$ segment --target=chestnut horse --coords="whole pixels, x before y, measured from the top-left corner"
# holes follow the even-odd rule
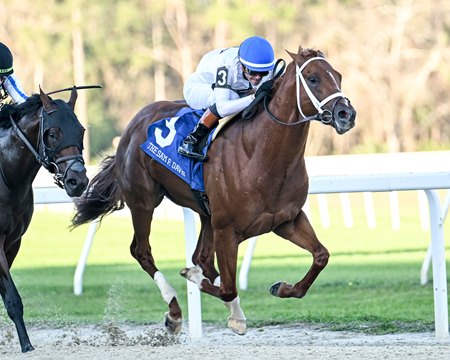
[[[339,135],[349,131],[355,124],[356,112],[340,89],[341,76],[330,64],[321,52],[300,47],[297,54],[288,52],[292,59],[283,75],[275,81],[272,95],[264,98],[264,109],[248,120],[234,120],[231,126],[226,126],[212,144],[208,153],[209,160],[204,163],[204,181],[210,207],[210,214],[197,201],[189,185],[143,152],[139,146],[145,142],[148,125],[157,120],[174,116],[186,104],[164,101],[156,102],[145,107],[133,118],[121,138],[115,155],[106,157],[98,174],[92,179],[87,191],[77,202],[77,210],[72,222],[77,226],[104,216],[127,205],[131,212],[134,234],[130,248],[131,254],[156,282],[169,309],[165,319],[166,328],[176,333],[181,329],[182,315],[175,291],[155,265],[149,242],[150,229],[153,213],[165,196],[180,206],[191,208],[200,215],[201,227],[197,246],[192,258],[195,267],[182,270],[181,274],[198,285],[201,291],[222,299],[230,311],[228,326],[238,334],[246,333],[246,319],[240,307],[236,281],[238,245],[245,240],[271,231],[310,252],[313,258],[311,267],[305,276],[294,285],[280,281],[271,287],[270,294],[282,298],[291,297],[302,298],[328,261],[329,253],[316,236],[302,208],[308,195],[308,178],[304,157],[306,144],[311,120],[318,120],[333,127]],[[219,273],[213,263],[216,253]]]
[[[22,238],[31,222],[34,206],[32,184],[42,164],[53,175],[57,184],[64,189],[70,197],[80,196],[87,186],[88,182],[82,154],[84,130],[73,111],[78,92],[73,88],[68,104],[61,100],[53,100],[40,89],[40,95],[35,94],[19,105],[4,105],[0,114],[0,202],[1,206],[0,219],[0,293],[7,312],[16,327],[22,352],[33,350],[23,319],[23,303],[11,276],[10,269],[19,250]]]

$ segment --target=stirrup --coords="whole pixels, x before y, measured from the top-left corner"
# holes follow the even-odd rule
[[[177,151],[180,154],[187,157],[195,159],[199,161],[205,161],[207,157],[202,154],[194,152],[190,152],[181,146],[180,146]]]

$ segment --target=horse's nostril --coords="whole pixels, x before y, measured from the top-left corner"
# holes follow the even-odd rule
[[[338,115],[340,119],[349,119],[351,116],[352,115],[348,112],[344,110],[338,112]]]
[[[69,179],[66,181],[66,185],[68,185],[72,187],[78,186],[77,185],[77,181],[74,179]]]
[[[82,195],[87,186],[87,181],[78,181],[75,179],[66,179],[65,186],[66,191],[70,197],[77,197]]]

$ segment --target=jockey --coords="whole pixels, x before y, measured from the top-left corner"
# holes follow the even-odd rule
[[[19,104],[25,102],[28,97],[23,90],[21,85],[17,77],[13,73],[13,56],[11,52],[8,47],[4,44],[0,42],[0,85],[2,90],[7,94],[2,95],[0,90],[0,100],[4,99],[9,95],[15,103]]]
[[[274,51],[270,43],[265,38],[254,36],[243,41],[239,47],[216,49],[205,54],[200,61],[194,73],[189,77],[184,86],[183,92],[185,100],[190,107],[196,109],[206,109],[195,128],[183,141],[177,152],[182,155],[204,161],[204,157],[197,147],[198,143],[205,137],[218,122],[223,117],[237,113],[245,109],[255,97],[255,93],[262,83],[272,78],[275,61]]]

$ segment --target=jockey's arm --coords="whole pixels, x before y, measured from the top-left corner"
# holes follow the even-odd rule
[[[239,112],[243,110],[251,103],[254,98],[253,94],[249,95],[239,98],[238,94],[232,90],[228,88],[214,88],[215,96],[215,103],[218,114],[222,117],[228,116]]]
[[[3,85],[6,91],[13,100],[14,102],[18,104],[22,103],[26,101],[28,97],[23,90],[21,85],[17,77],[13,74],[6,76],[4,80]]]

